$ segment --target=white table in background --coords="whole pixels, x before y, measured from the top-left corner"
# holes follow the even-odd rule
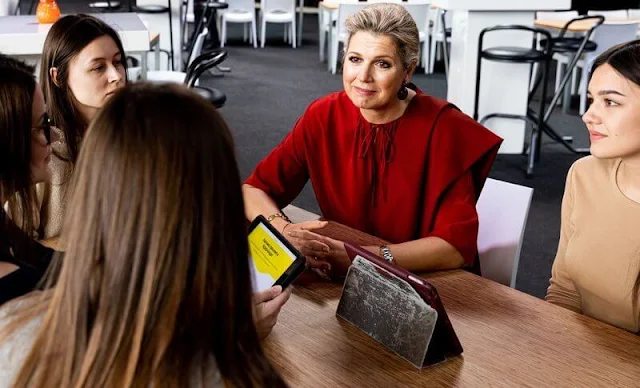
[[[6,16],[0,17],[0,52],[7,55],[21,57],[25,59],[39,61],[47,34],[52,24],[38,24],[35,15],[19,15],[17,16]],[[121,38],[124,49],[127,54],[137,54],[141,55],[142,79],[146,78],[147,61],[146,54],[150,48],[150,34],[136,13],[103,13],[105,14],[92,14],[101,19],[115,29]]]
[[[453,15],[447,99],[469,115],[473,115],[475,91],[478,42],[480,31],[485,28],[500,25],[521,25],[534,27],[535,11],[567,10],[571,5],[571,0],[433,0],[433,5],[446,10],[453,11]],[[483,61],[482,68],[479,102],[479,118],[491,113],[505,113],[525,115],[527,110],[530,73],[530,65],[487,61]],[[525,125],[523,121],[502,119],[492,119],[485,125],[504,139],[500,153],[522,153],[525,139]],[[512,46],[531,47],[532,34],[528,32],[513,32],[497,31],[485,35],[483,46],[486,48],[494,46]]]

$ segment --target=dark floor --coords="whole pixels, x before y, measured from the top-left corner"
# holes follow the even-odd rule
[[[325,63],[320,63],[318,58],[317,15],[306,15],[303,46],[293,49],[283,43],[281,27],[277,26],[269,29],[266,49],[254,49],[240,39],[234,38],[243,36],[240,29],[230,29],[229,56],[225,64],[233,69],[222,77],[206,76],[203,80],[205,85],[215,86],[225,92],[228,99],[225,107],[220,111],[233,129],[242,176],[246,177],[254,167],[288,132],[309,103],[319,97],[342,88],[341,76],[328,73]],[[517,281],[517,288],[538,297],[544,297],[559,236],[560,208],[566,173],[577,156],[568,152],[545,137],[542,158],[535,171],[535,176],[529,180],[524,177],[526,157],[518,155],[499,155],[490,175],[495,178],[532,187],[535,191],[527,225]],[[551,121],[552,126],[564,134],[575,136],[575,144],[582,147],[588,145],[588,137],[577,114],[565,115],[558,108]],[[446,82],[442,72],[427,76],[418,70],[413,81],[425,92],[441,98],[446,97]],[[308,186],[294,202],[297,206],[317,212],[318,208],[312,192]],[[63,0],[61,6],[65,13],[76,11],[88,11],[87,4],[72,0]]]

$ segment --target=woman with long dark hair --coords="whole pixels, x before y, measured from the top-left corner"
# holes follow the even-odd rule
[[[67,189],[79,152],[82,139],[91,120],[95,114],[113,94],[117,90],[126,84],[126,57],[122,43],[116,31],[101,20],[89,15],[77,14],[61,17],[49,30],[43,49],[40,79],[49,115],[55,128],[60,133],[62,141],[54,147],[52,162],[53,175],[51,183],[39,186],[38,191],[41,198],[39,238],[45,238],[60,236],[67,198]]]
[[[49,164],[51,152],[51,134],[42,93],[38,87],[33,74],[33,68],[13,59],[0,54],[0,203],[4,204],[13,217],[25,230],[20,229],[1,207],[0,210],[0,305],[9,300],[32,290],[40,279],[48,265],[54,251],[41,246],[32,239],[37,221],[35,183],[49,181],[51,174]]]
[[[636,333],[640,332],[640,240],[638,232],[640,228],[640,41],[633,41],[610,48],[595,60],[588,88],[590,107],[583,116],[591,141],[591,155],[575,162],[568,173],[562,208],[562,219],[560,240],[546,299],[550,302]]]
[[[65,217],[66,249],[55,288],[26,296],[0,309],[0,385],[51,387],[145,387],[228,386],[251,387],[279,387],[285,384],[264,355],[254,321],[254,305],[249,268],[247,233],[243,212],[241,185],[230,132],[222,118],[208,102],[179,85],[153,86],[138,84],[117,92],[97,115],[86,134],[74,174],[68,210]]]

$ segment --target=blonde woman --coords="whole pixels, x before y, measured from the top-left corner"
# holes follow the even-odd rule
[[[345,24],[347,33],[342,73],[344,90],[321,98],[311,103],[288,136],[256,167],[244,186],[247,219],[263,214],[307,257],[308,264],[336,275],[343,275],[350,264],[342,241],[326,238],[313,231],[325,225],[319,221],[291,224],[280,210],[294,199],[310,179],[323,216],[391,242],[388,246],[368,246],[369,250],[406,269],[420,271],[476,266],[478,220],[475,205],[502,140],[448,103],[413,89],[410,81],[416,66],[419,52],[419,33],[414,20],[403,6],[395,4],[374,4],[348,17]]]

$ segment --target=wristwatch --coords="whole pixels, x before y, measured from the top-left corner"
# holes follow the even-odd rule
[[[384,259],[390,263],[394,264],[394,259],[389,248],[385,245],[381,245],[383,246],[380,246],[380,251],[381,255]]]

